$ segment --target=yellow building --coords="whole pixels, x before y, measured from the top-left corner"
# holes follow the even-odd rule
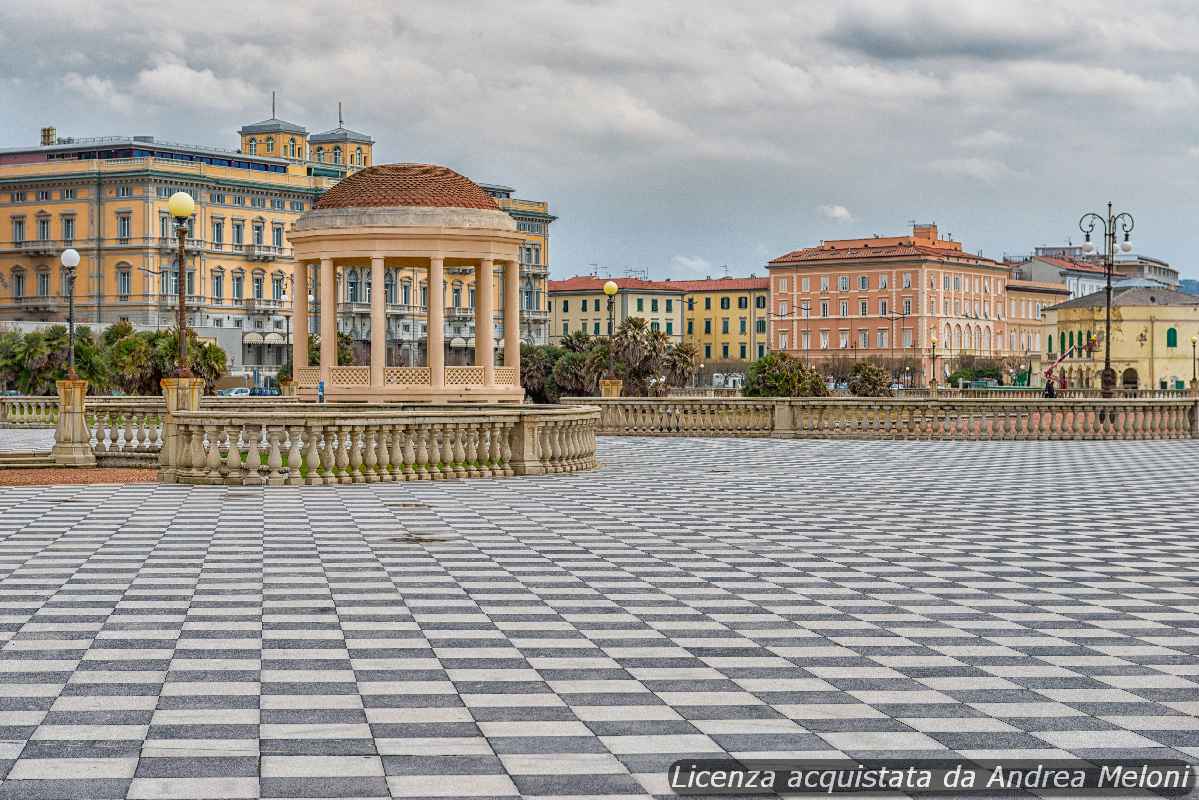
[[[1006,283],[1007,321],[1007,352],[1026,369],[1031,365],[1032,386],[1042,385],[1041,375],[1045,365],[1042,358],[1045,347],[1044,341],[1049,330],[1045,309],[1068,300],[1069,290],[1064,283],[1031,281],[1011,277]]]
[[[563,337],[571,333],[580,332],[598,336],[608,334],[609,313],[603,287],[608,280],[613,280],[619,287],[613,306],[613,326],[618,327],[626,318],[635,317],[646,319],[652,330],[664,332],[674,344],[683,340],[684,291],[669,281],[650,281],[634,278],[618,278],[610,279],[591,276],[577,276],[566,280],[549,282],[550,344],[560,344]]]
[[[177,144],[148,137],[63,138],[52,128],[43,129],[41,146],[0,149],[0,320],[40,322],[66,319],[66,286],[57,256],[70,246],[82,254],[75,287],[77,321],[102,326],[123,319],[147,327],[174,327],[177,298],[176,238],[166,201],[175,191],[186,191],[197,201],[186,244],[189,323],[226,349],[231,373],[260,379],[274,374],[287,359],[294,261],[286,236],[291,224],[340,178],[373,162],[373,140],[343,127],[309,137],[303,127],[273,118],[241,128],[242,151]],[[527,231],[528,270],[522,268],[522,304],[529,303],[526,341],[543,344],[547,333],[544,288],[548,266],[548,224],[553,221],[546,204],[514,199],[509,188],[497,202],[518,221],[537,216],[538,231]],[[394,363],[410,363],[399,354],[411,340],[424,338],[424,301],[419,287],[398,274],[388,274],[394,301],[388,307],[389,345]],[[346,279],[339,287],[339,328],[364,341],[369,340],[368,285]],[[447,301],[455,284],[470,309],[474,276],[447,276]],[[473,316],[469,327],[448,321],[447,342],[458,336],[473,347]],[[334,161],[339,146],[345,160]]]
[[[734,278],[726,277],[699,281],[667,281],[684,291],[685,315],[684,340],[695,344],[702,360],[705,373],[728,371],[744,371],[748,362],[765,356],[768,340],[768,325],[769,277]]]
[[[1131,279],[1113,287],[1111,363],[1116,372],[1118,386],[1158,389],[1182,389],[1188,387],[1196,370],[1191,339],[1199,335],[1199,297],[1175,291],[1141,279]],[[1101,291],[1056,305],[1045,310],[1053,335],[1047,336],[1044,357],[1050,364],[1067,352],[1073,352],[1059,366],[1056,374],[1065,378],[1068,387],[1100,388],[1104,359],[1105,293]]]

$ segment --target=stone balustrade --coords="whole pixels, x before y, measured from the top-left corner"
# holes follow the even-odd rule
[[[1199,403],[1194,399],[1109,399],[1087,398],[1045,399],[971,398],[790,398],[733,399],[687,398],[564,398],[563,403],[583,403],[600,408],[600,435],[810,438],[976,440],[1103,439],[1107,440],[1196,438]]]
[[[177,452],[164,454],[162,465],[175,482],[197,484],[268,485],[321,485],[565,473],[596,468],[595,439],[599,410],[587,407],[490,406],[467,410],[415,410],[394,406],[356,406],[341,411],[323,407],[269,412],[206,410],[176,413]]]
[[[59,400],[58,396],[12,396],[8,397],[0,397],[0,428],[29,427],[54,427],[58,420]]]
[[[85,401],[84,415],[90,435],[90,444],[98,466],[151,466],[156,463],[163,436],[162,427],[165,408],[161,398],[95,398]]]

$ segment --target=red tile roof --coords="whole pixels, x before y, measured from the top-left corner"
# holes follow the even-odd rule
[[[634,289],[647,290],[667,290],[684,291],[672,281],[649,281],[636,278],[623,277],[619,278],[609,278],[590,276],[576,276],[565,280],[548,280],[548,291],[553,292],[578,291],[601,291],[605,283],[609,280],[614,281],[622,291]]]
[[[453,207],[498,210],[495,200],[471,180],[444,166],[420,164],[400,163],[373,166],[351,174],[329,189],[315,204],[315,209],[366,207],[395,207],[404,206]]]
[[[896,245],[886,241],[877,247],[866,244],[860,247],[838,247],[818,246],[796,250],[767,262],[773,266],[778,266],[836,260],[854,260],[879,258],[914,257],[949,258],[987,266],[1003,266],[994,260],[964,252],[959,249],[941,248],[905,243]]]
[[[688,292],[723,291],[752,290],[764,290],[769,288],[769,277],[751,277],[749,278],[727,278],[687,281],[671,280],[665,281],[673,286]]]
[[[1106,270],[1102,265],[1063,258],[1046,256],[1034,256],[1033,259],[1055,266],[1061,269],[1065,269],[1077,271],[1106,274]]]

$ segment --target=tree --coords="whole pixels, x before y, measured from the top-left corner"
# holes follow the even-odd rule
[[[890,385],[890,377],[882,367],[869,361],[861,361],[855,365],[848,382],[848,388],[851,394],[860,397],[889,397],[893,395]]]
[[[700,361],[698,346],[691,342],[681,342],[669,347],[663,359],[663,366],[667,380],[671,386],[682,387],[689,383],[698,371]]]
[[[560,345],[563,350],[574,352],[585,352],[591,348],[593,343],[592,338],[584,331],[580,330],[569,333],[562,338]]]
[[[553,346],[541,346],[521,345],[521,384],[526,390],[530,398],[536,403],[549,403],[556,402],[560,393],[552,375],[555,364],[564,351]]]
[[[746,383],[743,389],[743,394],[748,397],[799,397],[828,396],[829,392],[826,382],[817,371],[808,367],[798,359],[782,352],[772,352],[753,362],[749,365]]]
[[[574,396],[588,396],[594,394],[599,375],[594,371],[594,365],[588,358],[588,354],[575,351],[566,351],[553,366],[552,374],[554,382],[564,393]]]

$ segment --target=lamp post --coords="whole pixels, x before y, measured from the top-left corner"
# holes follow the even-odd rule
[[[607,280],[603,286],[603,291],[606,297],[606,302],[608,318],[607,332],[608,342],[609,361],[608,366],[609,378],[615,378],[614,371],[614,359],[613,348],[615,305],[615,298],[619,290],[618,284],[612,280]]]
[[[1199,391],[1199,361],[1197,361],[1197,345],[1199,345],[1199,336],[1191,336],[1192,352],[1192,373],[1191,390],[1193,394]]]
[[[938,378],[936,370],[936,352],[937,340],[936,336],[930,337],[931,353],[931,377],[929,383],[930,389],[935,395],[938,382]]]
[[[77,380],[75,365],[75,329],[74,294],[76,271],[81,259],[78,251],[73,248],[68,248],[61,253],[60,261],[65,271],[67,280],[68,308],[68,363],[68,380]]]
[[[899,319],[905,320],[909,316],[908,312],[897,313],[893,312],[886,317],[890,320],[891,326],[890,332],[891,366],[892,378],[893,382],[898,381],[898,366],[895,360],[895,321]]]
[[[173,194],[168,201],[168,211],[175,220],[178,245],[178,269],[177,273],[178,289],[177,325],[179,338],[178,351],[178,363],[177,376],[183,378],[193,378],[189,365],[187,341],[185,240],[187,235],[187,222],[194,212],[196,204],[190,194],[181,191]]]
[[[1079,228],[1086,235],[1082,248],[1084,252],[1090,254],[1095,252],[1096,246],[1091,240],[1091,234],[1097,224],[1102,228],[1104,239],[1104,249],[1103,258],[1106,276],[1105,323],[1105,340],[1104,368],[1101,377],[1101,397],[1108,398],[1113,396],[1117,377],[1111,365],[1111,325],[1112,279],[1116,246],[1116,230],[1118,225],[1124,234],[1124,240],[1118,245],[1121,251],[1127,253],[1133,249],[1129,236],[1135,225],[1133,217],[1125,211],[1114,215],[1109,201],[1105,217],[1091,211],[1080,217]]]

